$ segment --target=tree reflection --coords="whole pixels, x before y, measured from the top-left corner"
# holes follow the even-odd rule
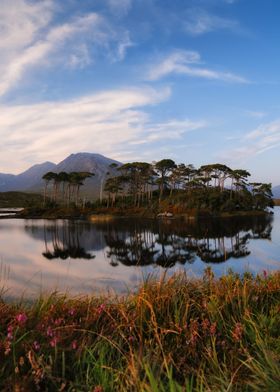
[[[80,233],[78,224],[77,223],[70,226],[67,224],[62,225],[56,224],[52,226],[48,226],[44,225],[44,232],[45,252],[42,253],[43,256],[49,260],[58,259],[66,260],[70,258],[73,259],[85,259],[90,260],[95,258],[95,255],[93,255],[84,248],[80,243]],[[47,234],[50,234],[51,240],[50,244],[47,238]]]
[[[199,259],[206,263],[223,263],[230,259],[244,258],[250,254],[250,242],[259,239],[271,239],[272,223],[272,217],[268,216],[254,217],[192,221],[176,220],[168,222],[154,220],[126,219],[95,223],[59,221],[44,224],[43,229],[30,225],[25,228],[32,237],[44,240],[46,250],[41,254],[48,259],[85,259],[90,260],[96,257],[91,253],[95,250],[104,250],[106,257],[112,266],[117,266],[121,264],[127,266],[145,266],[152,265],[170,268],[177,264],[190,264]]]
[[[135,224],[134,226],[126,226],[126,236],[120,236],[121,230],[109,230],[110,234],[105,236],[105,239],[108,247],[107,256],[114,267],[120,263],[129,266],[159,265],[165,268],[172,268],[177,262],[183,265],[192,263],[198,258],[206,263],[221,263],[231,259],[236,259],[243,258],[250,255],[249,245],[251,240],[258,239],[271,239],[272,219],[269,217],[255,217],[248,220],[239,219],[196,222],[192,224],[177,221],[172,224],[158,223]]]

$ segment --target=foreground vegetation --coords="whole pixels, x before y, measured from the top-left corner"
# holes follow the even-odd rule
[[[219,279],[214,278],[211,269],[207,269],[202,280],[189,280],[183,273],[158,281],[151,279],[144,283],[137,293],[117,298],[109,295],[75,299],[56,294],[38,300],[35,304],[29,305],[21,303],[13,304],[2,301],[0,305],[0,391],[141,391],[145,392],[182,391],[280,391],[280,272],[270,275],[265,272],[260,276],[253,277],[247,272],[242,277],[232,273]]]

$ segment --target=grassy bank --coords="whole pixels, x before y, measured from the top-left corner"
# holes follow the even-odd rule
[[[0,192],[0,208],[19,208],[30,207],[36,205],[42,205],[43,203],[43,196],[39,194],[23,192],[12,191],[10,192]]]
[[[150,280],[136,293],[118,299],[110,296],[72,299],[66,296],[52,295],[47,298],[40,298],[34,305],[9,304],[2,301],[0,305],[0,391],[146,391],[160,392],[165,391],[280,391],[280,272],[268,276],[264,274],[253,278],[250,274],[240,277],[232,273],[216,281],[208,268],[202,280],[190,280],[184,275],[175,275],[169,279],[158,282]]]
[[[209,210],[185,209],[180,210],[169,208],[164,209],[163,207],[159,209],[155,209],[143,207],[120,208],[116,207],[104,208],[106,207],[99,208],[58,207],[54,208],[28,207],[17,214],[17,218],[34,219],[38,218],[43,219],[89,219],[93,221],[101,219],[107,219],[116,217],[135,218],[139,217],[153,219],[157,217],[158,213],[166,211],[171,212],[173,218],[219,218],[255,216],[263,216],[267,214],[267,211],[257,210],[226,212],[210,212]]]

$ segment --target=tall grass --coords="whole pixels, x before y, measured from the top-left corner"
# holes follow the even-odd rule
[[[217,391],[221,392],[248,391],[280,391],[280,272],[271,275],[253,276],[248,273],[240,276],[231,272],[217,280],[208,268],[202,280],[191,280],[183,273],[158,281],[151,279],[144,283],[137,293],[120,298],[111,296],[74,298],[56,294],[40,299],[33,305],[0,303],[0,391],[100,391],[187,392]]]

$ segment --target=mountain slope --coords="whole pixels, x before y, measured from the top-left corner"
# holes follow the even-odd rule
[[[272,189],[273,197],[277,199],[280,199],[280,185],[278,186],[277,186]]]
[[[100,190],[101,183],[104,183],[108,172],[114,173],[114,170],[110,169],[111,163],[119,164],[121,163],[99,154],[82,152],[80,153],[72,154],[57,164],[57,165],[51,162],[47,162],[35,165],[19,175],[5,174],[0,173],[0,192],[15,191],[20,191],[43,192],[44,182],[41,177],[50,170],[57,173],[63,171],[67,172],[80,171],[85,171],[94,173],[93,177],[86,180],[84,185],[81,189],[81,194],[90,198],[98,197]]]
[[[108,172],[112,173],[116,172],[110,168],[110,165],[114,163],[114,164],[121,165],[121,163],[106,157],[100,154],[83,152],[81,153],[72,154],[65,159],[59,163],[53,171],[58,172],[64,171],[67,172],[80,171],[84,171],[94,173],[93,177],[86,179],[83,187],[81,187],[81,195],[85,196],[89,198],[96,198],[99,196],[101,184],[105,182]]]
[[[53,163],[49,162],[45,162],[43,163],[34,165],[24,172],[18,175],[6,174],[0,173],[0,192],[13,191],[20,191],[27,190],[31,187],[36,183],[40,182],[43,174],[54,169],[57,166]]]
[[[14,190],[14,186],[16,179],[17,176],[12,174],[8,174],[0,173],[0,191],[3,192],[10,190]]]
[[[37,164],[33,166],[24,172],[18,175],[16,179],[16,185],[20,187],[20,189],[24,189],[28,190],[30,188],[36,183],[43,183],[42,177],[46,172],[55,170],[56,166],[54,163],[50,162],[45,162],[41,164]]]
[[[83,171],[94,172],[96,176],[101,177],[108,171],[109,165],[113,163],[120,164],[120,163],[116,161],[99,154],[89,153],[84,152],[80,153],[72,154],[62,161],[56,166],[55,172],[66,171],[64,172],[79,171]]]

